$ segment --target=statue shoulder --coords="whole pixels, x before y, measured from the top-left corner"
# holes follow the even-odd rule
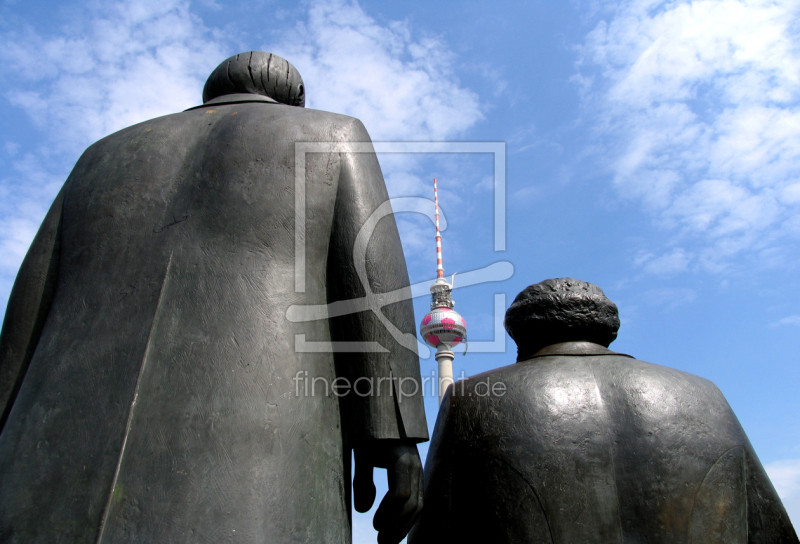
[[[140,152],[150,147],[159,148],[165,145],[175,145],[179,140],[184,141],[194,135],[190,127],[184,127],[183,116],[182,112],[154,118],[120,129],[99,139],[87,147],[78,159],[70,177],[84,173],[88,170],[106,166],[110,162],[117,162],[120,157],[129,157],[133,148]]]
[[[557,411],[568,413],[573,409],[578,410],[594,409],[603,410],[614,409],[615,403],[605,406],[610,399],[639,406],[635,401],[639,394],[661,399],[660,405],[665,409],[679,412],[692,411],[707,411],[723,418],[730,418],[730,408],[723,394],[713,382],[684,371],[635,359],[624,355],[587,356],[560,356],[544,357],[491,370],[456,382],[450,390],[450,410],[454,418],[466,418],[478,422],[493,420],[492,426],[509,417],[516,422],[524,413],[532,421]],[[636,409],[645,409],[646,403]]]
[[[370,137],[366,128],[360,119],[348,115],[330,112],[323,110],[317,110],[306,108],[295,108],[302,111],[300,115],[304,115],[309,118],[329,125],[336,128],[340,131],[337,135],[345,136],[347,140],[356,141],[371,141]]]
[[[724,396],[715,383],[710,380],[680,369],[636,359],[627,359],[627,361],[620,361],[619,367],[601,365],[598,377],[608,375],[616,380],[620,387],[628,387],[633,386],[635,382],[645,379],[651,388],[663,388],[672,390],[677,394],[692,395],[715,402],[724,401]]]

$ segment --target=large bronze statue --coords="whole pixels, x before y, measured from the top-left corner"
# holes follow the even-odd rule
[[[306,109],[303,82],[293,65],[274,55],[254,51],[229,58],[212,73],[204,90],[204,105],[127,128],[94,143],[79,160],[48,213],[24,261],[12,291],[0,339],[0,542],[5,543],[337,543],[350,541],[350,449],[356,454],[355,504],[363,511],[373,502],[372,467],[388,467],[389,491],[375,518],[382,542],[397,542],[404,536],[421,507],[421,467],[415,445],[428,437],[421,395],[398,398],[397,378],[419,378],[418,356],[400,343],[373,310],[299,323],[286,320],[289,306],[322,305],[365,296],[359,271],[363,269],[374,294],[407,288],[406,267],[394,219],[381,219],[368,241],[365,262],[354,262],[354,244],[366,221],[389,198],[364,125],[351,117]],[[384,316],[403,333],[414,334],[415,323],[410,299],[381,308]],[[305,154],[304,190],[297,192],[296,142],[325,143],[317,152]],[[298,337],[316,347],[333,341],[338,352],[318,348],[296,351]],[[303,206],[303,221],[296,226],[296,204]],[[296,240],[301,239],[304,258],[297,261]],[[346,346],[379,346],[371,351]]]
[[[620,327],[616,307],[595,285],[570,279],[557,279],[530,286],[518,295],[506,315],[506,328],[519,347],[518,363],[459,381],[449,388],[439,413],[425,468],[425,510],[409,538],[410,544],[477,543],[650,543],[677,544],[798,543],[797,536],[779,499],[742,428],[720,391],[709,381],[687,373],[641,361],[607,349]]]

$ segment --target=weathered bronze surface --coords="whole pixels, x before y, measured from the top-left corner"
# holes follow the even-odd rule
[[[204,92],[205,105],[126,128],[95,143],[81,157],[49,211],[22,266],[11,295],[0,339],[0,543],[350,542],[350,447],[359,453],[357,501],[362,509],[370,502],[372,466],[388,466],[391,479],[415,482],[422,477],[415,444],[428,438],[420,394],[398,401],[389,376],[419,378],[418,355],[400,345],[373,312],[352,313],[329,320],[290,322],[285,314],[292,305],[322,305],[365,295],[358,271],[363,266],[374,293],[407,288],[409,280],[395,223],[391,216],[380,221],[369,241],[365,262],[354,262],[353,244],[367,218],[389,198],[365,127],[355,118],[302,108],[305,93],[297,71],[281,58],[258,52],[234,56],[213,73]],[[412,521],[422,498],[392,484],[379,524],[385,541],[399,541]],[[308,394],[303,380],[372,379],[373,394],[337,397],[319,390]],[[296,352],[298,334],[308,342],[370,342],[382,345],[384,352]],[[381,308],[385,316],[402,332],[414,335],[415,323],[410,299]],[[296,193],[296,142],[332,143],[334,150],[305,154],[304,192]],[[296,203],[304,205],[304,286],[296,290]]]
[[[425,510],[408,539],[411,544],[459,542],[526,543],[798,543],[797,536],[780,501],[743,430],[719,389],[711,382],[688,373],[640,361],[607,349],[619,326],[616,308],[596,286],[570,279],[544,281],[521,292],[506,315],[506,327],[520,347],[520,362],[459,381],[450,387],[440,410],[425,467]]]

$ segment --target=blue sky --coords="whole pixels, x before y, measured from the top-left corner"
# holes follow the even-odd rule
[[[4,306],[19,265],[45,211],[83,149],[98,138],[133,123],[199,104],[204,79],[221,60],[242,50],[261,49],[282,55],[296,65],[307,85],[307,106],[360,117],[375,141],[505,142],[506,153],[505,251],[494,252],[493,161],[489,154],[393,154],[380,157],[391,195],[431,197],[433,176],[439,178],[441,206],[448,222],[443,241],[446,274],[467,272],[502,260],[514,264],[511,279],[454,290],[472,342],[495,340],[494,294],[504,294],[506,307],[521,288],[549,277],[570,276],[599,284],[619,307],[623,326],[613,348],[644,360],[679,368],[715,381],[734,408],[796,523],[800,523],[800,293],[800,21],[798,0],[599,1],[461,2],[247,2],[159,0],[28,2],[4,0],[0,4],[0,73],[4,114],[0,120],[0,306]],[[422,215],[398,215],[412,282],[434,277],[433,227]],[[513,342],[506,340],[507,352],[457,354],[454,369],[470,374],[514,362]],[[373,541],[368,516],[355,517],[355,542]],[[426,396],[430,427],[435,421],[436,397]],[[427,298],[415,302],[418,321],[427,310]],[[421,362],[423,376],[436,366],[431,357]]]

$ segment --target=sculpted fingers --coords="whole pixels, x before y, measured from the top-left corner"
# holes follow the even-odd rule
[[[376,495],[376,490],[373,479],[373,465],[372,460],[366,455],[360,454],[356,450],[355,461],[355,472],[353,482],[353,503],[355,510],[361,513],[367,512],[373,505]]]
[[[415,448],[413,452],[405,452],[386,470],[389,482],[389,490],[379,507],[374,519],[374,527],[379,533],[378,538],[379,544],[397,544],[408,532],[413,525],[420,513],[422,504],[422,465]]]
[[[421,462],[417,470],[415,470],[412,482],[412,493],[400,514],[400,524],[396,541],[399,542],[402,538],[406,536],[421,515],[423,504],[423,474]]]

